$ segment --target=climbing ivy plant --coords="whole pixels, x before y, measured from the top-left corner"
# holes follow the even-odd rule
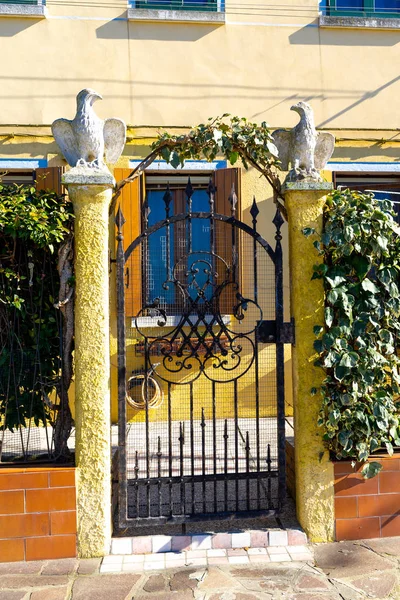
[[[323,279],[325,287],[325,324],[313,327],[317,338],[313,345],[319,355],[316,364],[326,369],[326,377],[320,389],[313,389],[312,393],[321,393],[322,401],[318,424],[324,429],[324,439],[327,447],[336,459],[354,459],[365,463],[363,473],[365,477],[372,477],[382,466],[377,462],[366,462],[372,453],[384,449],[392,456],[395,445],[400,448],[400,405],[398,401],[400,390],[399,359],[397,353],[400,329],[400,236],[390,201],[380,201],[370,194],[347,190],[333,192],[327,199],[323,235],[314,244],[323,260],[314,267],[313,279]],[[304,235],[314,235],[313,229],[304,229]]]

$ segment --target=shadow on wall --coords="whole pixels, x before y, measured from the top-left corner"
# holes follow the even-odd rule
[[[391,30],[365,29],[361,30],[342,28],[335,28],[331,29],[325,28],[319,28],[317,19],[315,23],[309,24],[290,35],[289,40],[291,44],[304,45],[311,45],[352,47],[357,46],[393,46],[400,42],[400,31],[396,30]]]
[[[142,40],[167,41],[194,42],[213,32],[219,25],[191,25],[188,27],[181,23],[173,24],[175,23],[155,22],[150,23],[144,22],[134,22],[128,21],[126,12],[114,19],[97,28],[96,33],[97,38],[104,39],[119,39]]]
[[[377,96],[382,91],[400,81],[400,75],[379,87],[374,90],[366,92],[357,100],[345,108],[338,112],[333,115],[324,121],[317,124],[317,127],[324,127],[330,123],[337,118],[350,111],[366,101]]]
[[[12,37],[18,34],[32,26],[38,23],[38,20],[31,18],[25,18],[19,17],[15,18],[7,17],[3,19],[0,19],[0,37]]]

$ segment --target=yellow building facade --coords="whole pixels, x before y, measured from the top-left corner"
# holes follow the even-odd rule
[[[336,137],[336,150],[324,175],[338,184],[351,184],[380,189],[400,190],[399,158],[400,82],[397,67],[400,57],[400,18],[381,19],[326,17],[317,0],[309,0],[301,4],[289,0],[283,4],[228,0],[225,4],[183,3],[179,6],[139,3],[139,8],[119,1],[75,2],[49,1],[46,5],[0,2],[0,31],[2,55],[0,70],[3,86],[0,101],[0,170],[8,173],[6,179],[28,181],[36,177],[36,168],[66,165],[51,135],[50,123],[58,117],[72,118],[75,113],[75,95],[83,87],[92,87],[105,98],[94,106],[99,117],[118,116],[128,124],[127,144],[118,166],[117,179],[147,154],[159,131],[183,132],[211,116],[229,112],[257,122],[267,121],[272,128],[294,126],[298,117],[288,109],[299,100],[307,100],[314,109],[317,129],[332,131]],[[251,170],[242,172],[240,191],[242,221],[250,222],[249,210],[254,195],[260,208],[260,229],[267,240],[273,241],[274,228],[271,222],[274,212],[271,189]],[[116,366],[116,327],[112,318],[111,363]],[[289,281],[287,267],[285,275],[286,321],[289,316]],[[286,399],[290,409],[291,380],[288,368],[286,380]],[[164,165],[158,163],[149,170],[149,175],[163,174]],[[284,253],[286,266],[288,257],[284,230]],[[209,174],[210,166],[202,165],[205,174]],[[118,416],[113,402],[113,421]]]
[[[117,180],[122,178],[147,155],[159,132],[182,133],[211,116],[229,113],[257,122],[267,121],[272,129],[295,126],[298,117],[289,108],[301,99],[313,105],[317,130],[329,130],[336,136],[336,148],[323,176],[337,185],[349,185],[364,189],[400,191],[400,106],[399,102],[400,16],[390,12],[390,0],[385,13],[372,15],[368,11],[345,13],[320,6],[318,0],[270,4],[245,0],[167,3],[138,1],[136,5],[117,0],[62,1],[11,3],[0,0],[1,75],[0,116],[0,171],[5,181],[31,182],[43,174],[43,169],[67,167],[52,137],[50,126],[57,117],[74,118],[76,94],[83,88],[92,87],[105,98],[94,106],[99,117],[121,117],[128,125],[126,146],[114,173]],[[251,225],[250,209],[255,195],[259,209],[259,231],[273,247],[275,231],[272,221],[275,211],[271,190],[257,172],[242,170],[235,180],[240,203],[239,219]],[[141,232],[134,216],[140,214],[148,190],[162,189],[176,176],[162,161],[153,163],[141,181],[124,189],[121,201],[128,220],[126,244]],[[115,266],[109,262],[110,299],[111,418],[117,422],[117,340]],[[223,160],[211,165],[204,162],[189,166],[179,177],[196,176],[200,186],[219,169],[230,168]],[[254,381],[243,376],[239,385],[244,402],[239,406],[240,418],[253,418]],[[283,228],[285,321],[290,319],[288,236],[286,224]],[[139,336],[132,335],[127,348],[128,371],[143,369]],[[272,348],[265,347],[260,353],[261,375],[267,388],[275,376]],[[286,414],[292,416],[291,352],[287,344],[285,388]],[[204,418],[211,418],[211,383],[202,384]],[[188,395],[176,386],[177,422],[188,403]],[[222,396],[217,416],[222,420],[232,416],[232,409]],[[116,248],[114,221],[110,219],[110,259],[114,261]],[[149,420],[168,420],[165,402],[155,415],[150,411]],[[141,423],[144,419],[144,411],[129,409],[128,419]],[[274,404],[263,406],[259,417],[276,416],[276,408]],[[127,314],[127,328],[131,325],[136,300],[132,297],[132,314]],[[227,398],[233,394],[229,383],[224,392]],[[200,408],[193,418],[201,420]],[[144,283],[138,278],[136,289]]]

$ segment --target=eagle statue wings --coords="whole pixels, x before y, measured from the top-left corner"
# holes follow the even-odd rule
[[[317,181],[323,181],[319,171],[324,168],[327,162],[332,155],[334,150],[335,138],[331,133],[325,132],[317,132],[314,123],[313,111],[310,105],[304,102],[299,102],[290,109],[296,111],[300,116],[300,122],[291,130],[278,129],[272,133],[275,145],[278,151],[278,157],[281,163],[282,170],[288,171],[291,164],[291,169],[285,181],[296,181],[300,180]]]
[[[52,132],[55,140],[68,163],[74,168],[78,163],[99,168],[104,168],[104,157],[107,162],[112,164],[116,163],[124,148],[126,137],[126,125],[122,120],[115,118],[109,118],[104,121],[97,116],[92,106],[95,101],[103,97],[92,89],[86,88],[79,92],[77,96],[77,111],[73,120],[60,118],[52,123]]]

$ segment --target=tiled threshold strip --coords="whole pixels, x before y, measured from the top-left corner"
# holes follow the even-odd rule
[[[195,566],[246,564],[274,562],[307,561],[314,560],[310,549],[306,546],[307,540],[304,532],[297,530],[269,530],[267,531],[254,531],[235,533],[219,533],[212,535],[172,536],[148,536],[128,538],[116,538],[112,539],[111,554],[103,559],[100,572],[105,573],[131,572]]]

